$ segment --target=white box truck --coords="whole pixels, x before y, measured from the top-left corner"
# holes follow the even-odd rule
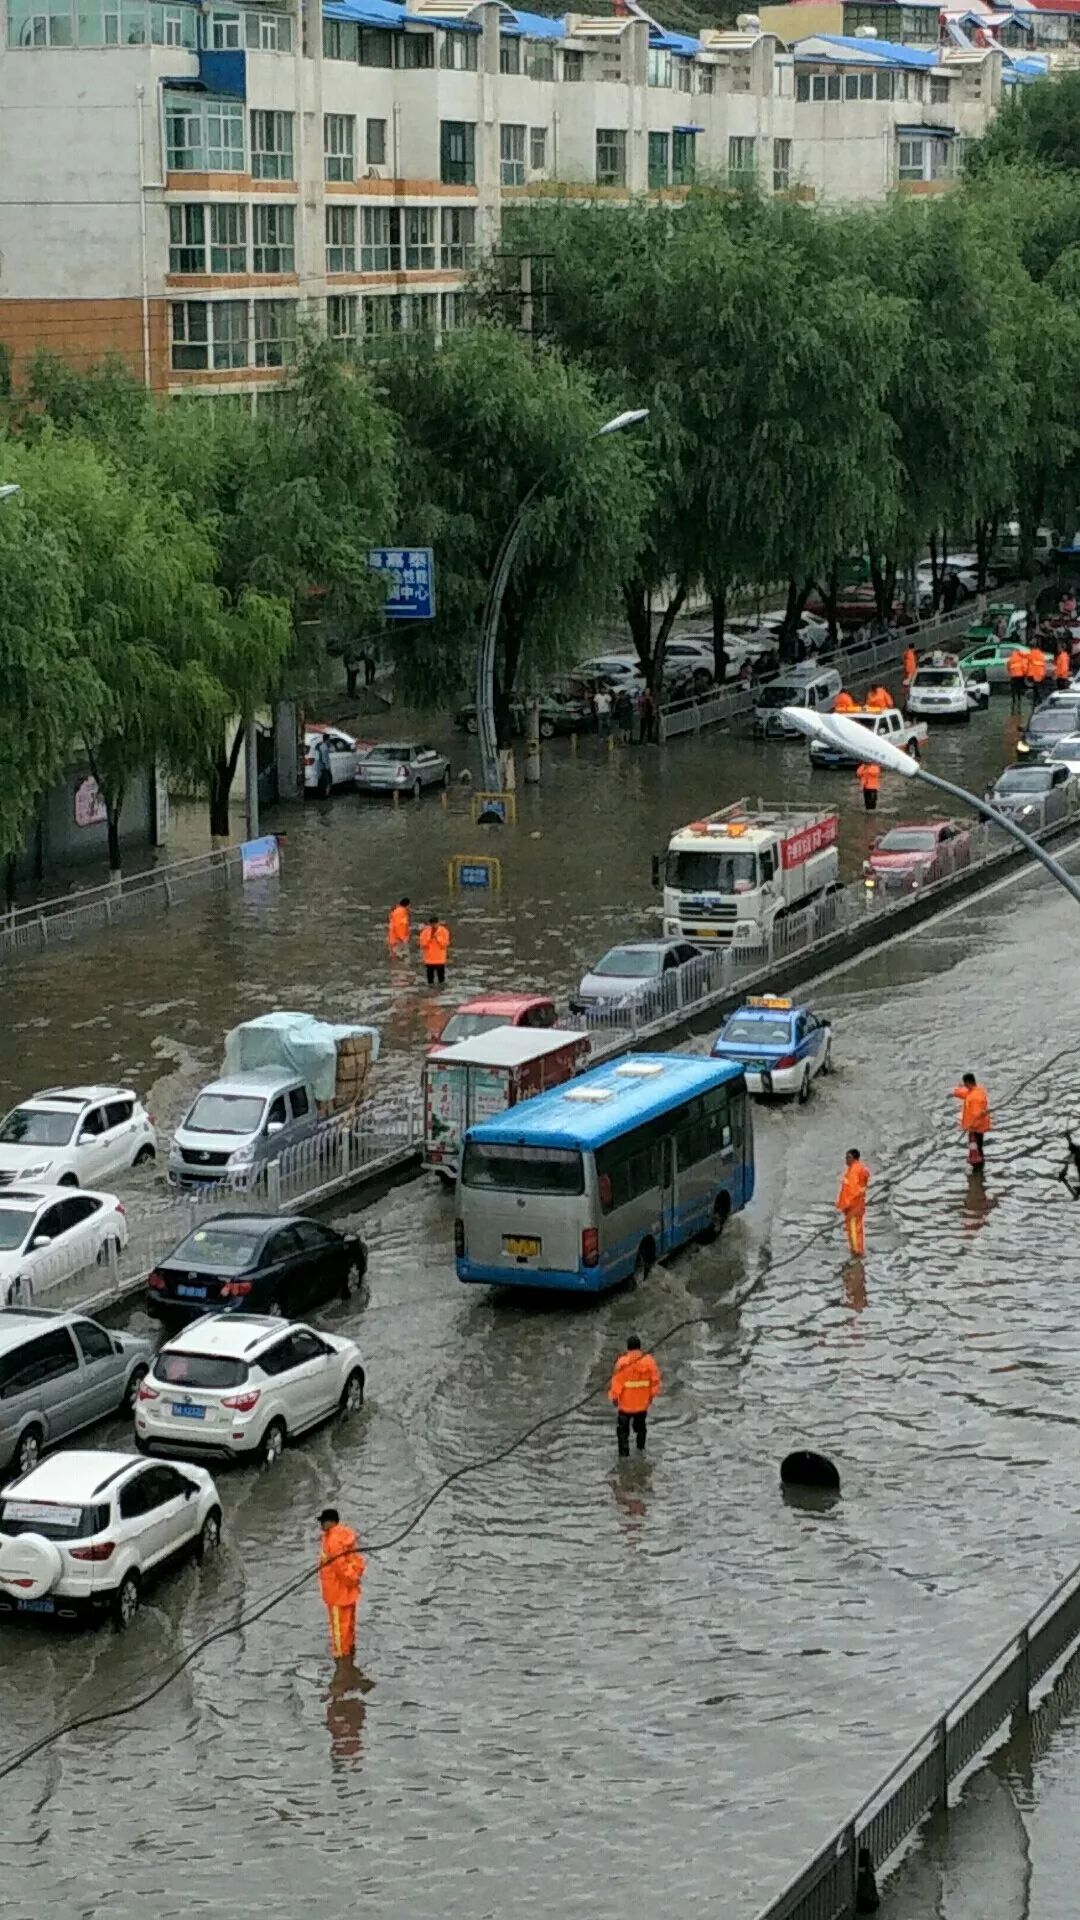
[[[764,943],[776,919],[826,893],[838,883],[838,812],[788,808],[743,799],[673,832],[665,854],[654,858],[654,884],[663,887],[664,936],[681,937],[703,944]]]

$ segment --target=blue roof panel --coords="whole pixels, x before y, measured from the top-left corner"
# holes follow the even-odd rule
[[[592,1069],[579,1077],[470,1128],[467,1137],[493,1144],[527,1144],[595,1149],[629,1129],[669,1110],[673,1105],[742,1077],[742,1066],[692,1056],[647,1053],[627,1056]],[[636,1066],[660,1070],[637,1077],[629,1070]],[[592,1103],[586,1096],[593,1091],[610,1096]]]
[[[510,35],[520,35],[541,40],[562,40],[565,36],[565,22],[562,18],[539,15],[514,9],[512,17],[504,14],[501,23],[501,32]]]
[[[923,50],[902,44],[859,36],[838,36],[821,34],[813,36],[814,40],[842,52],[860,55],[873,65],[927,70],[940,64],[940,56],[936,50]],[[802,53],[800,48],[808,42],[797,42],[793,48],[795,60],[820,57],[812,53]]]
[[[395,0],[324,0],[323,13],[327,18],[356,22],[360,24],[389,28],[401,27],[409,17],[403,4],[395,4]],[[418,24],[422,24],[415,15],[411,18]]]

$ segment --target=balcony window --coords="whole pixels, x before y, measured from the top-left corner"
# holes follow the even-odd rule
[[[693,132],[682,130],[674,130],[672,137],[672,183],[679,186],[689,186],[694,182],[696,167],[696,136]]]
[[[210,224],[210,272],[214,274],[232,274],[247,271],[247,210],[244,204],[215,203],[209,208]]]
[[[436,208],[407,208],[401,215],[404,227],[404,263],[406,271],[433,271],[436,266]]]
[[[754,183],[756,172],[756,154],[754,138],[745,136],[730,136],[728,143],[728,169],[729,185],[736,187],[746,187]]]
[[[899,143],[899,158],[898,177],[901,182],[920,181],[925,177],[925,141],[921,139],[902,139]]]
[[[790,186],[792,143],[790,139],[775,139],[773,143],[773,193],[786,192]]]
[[[260,368],[275,368],[290,365],[295,360],[297,343],[297,302],[280,300],[254,302],[254,365]]]
[[[381,166],[386,165],[387,153],[387,121],[383,118],[368,118],[366,122],[366,161],[368,165]]]
[[[596,181],[598,185],[621,186],[626,185],[626,134],[624,129],[598,129],[596,133]]]
[[[360,270],[364,273],[384,273],[398,268],[398,247],[392,244],[391,209],[366,207],[361,210],[361,243]]]
[[[530,128],[529,143],[529,169],[532,174],[545,174],[547,167],[547,127],[535,127]]]
[[[648,132],[648,187],[656,191],[669,185],[669,134],[662,132]]]
[[[353,115],[337,114],[325,114],[324,119],[324,174],[327,181],[342,182],[352,182],[355,178],[355,119]]]
[[[294,208],[290,205],[255,203],[252,211],[253,269],[255,273],[276,274],[293,272],[295,268]]]
[[[670,88],[672,84],[672,55],[664,49],[650,48],[647,55],[647,83],[650,87],[663,88]]]
[[[206,232],[205,209],[200,203],[169,206],[169,272],[174,275],[199,274],[205,272],[206,250]]]
[[[454,290],[441,293],[441,326],[443,331],[458,330],[470,324],[472,303],[471,297],[465,290]]]
[[[475,123],[442,121],[440,125],[440,179],[445,184],[475,184]]]
[[[328,296],[327,305],[327,334],[344,352],[349,353],[353,351],[358,340],[360,331],[360,300],[358,295]]]
[[[446,31],[441,35],[440,56],[440,68],[453,71],[476,71],[477,65],[479,35],[473,33]]]
[[[350,206],[328,205],[325,214],[326,242],[325,253],[327,274],[355,272],[357,263],[356,242],[357,213],[355,208]]]
[[[500,184],[505,187],[524,186],[526,175],[526,126],[517,124],[503,124],[500,128]]]
[[[251,114],[252,174],[255,179],[292,180],[294,176],[293,155],[293,116],[291,112],[253,110]]]
[[[582,50],[570,49],[564,51],[562,57],[562,77],[565,82],[581,82],[584,78],[584,54]]]
[[[552,42],[529,40],[526,44],[526,70],[529,78],[538,81],[555,81],[555,51]]]
[[[503,36],[500,42],[500,73],[507,75],[519,75],[522,69],[520,38]]]
[[[475,259],[475,240],[476,214],[473,208],[442,208],[441,212],[440,265],[445,270],[467,270],[473,266]]]
[[[241,105],[208,99],[181,102],[167,93],[165,117],[166,139],[166,164],[169,171],[241,172],[245,169],[244,116]]]
[[[191,302],[173,303],[171,310],[172,330],[171,364],[174,371],[231,370],[246,367],[248,363],[248,304],[246,300],[225,302]]]

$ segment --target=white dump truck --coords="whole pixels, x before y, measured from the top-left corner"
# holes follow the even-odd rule
[[[743,799],[673,832],[665,854],[653,858],[654,884],[663,888],[664,934],[706,944],[727,945],[735,941],[759,944],[768,937],[775,919],[827,892],[838,882],[838,812],[798,809]]]

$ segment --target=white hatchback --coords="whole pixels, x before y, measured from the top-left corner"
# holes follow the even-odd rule
[[[320,723],[307,727],[304,736],[304,786],[307,791],[328,790],[332,787],[354,783],[359,762],[372,743],[360,740],[338,728]],[[330,786],[326,785],[326,766],[318,752],[323,741],[328,749]]]
[[[105,1265],[128,1244],[128,1228],[125,1209],[116,1195],[80,1189],[23,1185],[0,1189],[0,1306],[27,1305],[48,1288],[96,1264]]]
[[[149,1462],[119,1451],[70,1450],[56,1453],[8,1485],[0,1495],[0,1613],[42,1614],[66,1618],[111,1612],[118,1626],[126,1627],[137,1613],[146,1577],[186,1551],[191,1550],[203,1561],[220,1545],[221,1506],[211,1475],[202,1467]]]
[[[201,1317],[163,1345],[138,1393],[135,1408],[136,1444],[141,1450],[256,1457],[269,1466],[278,1460],[288,1441],[339,1412],[347,1417],[363,1405],[365,1376],[359,1349],[352,1340],[268,1316],[225,1314]]]
[[[154,1123],[136,1094],[129,1089],[103,1086],[79,1086],[71,1088],[51,1088],[34,1095],[10,1111],[0,1123],[0,1188],[25,1181],[56,1186],[97,1186],[133,1167],[155,1160],[157,1145]]]

